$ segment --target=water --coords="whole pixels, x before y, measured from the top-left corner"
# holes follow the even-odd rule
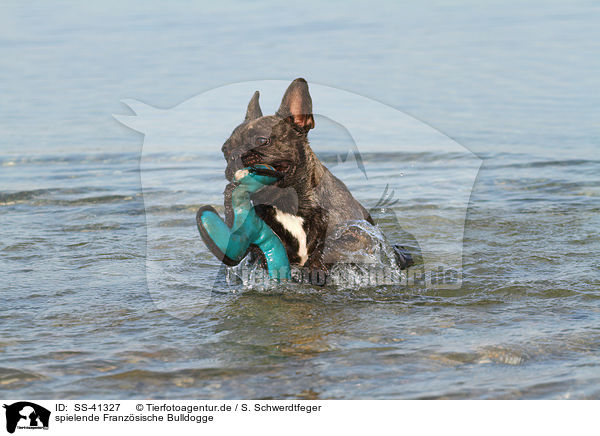
[[[0,393],[9,398],[600,398],[600,362],[600,161],[598,154],[599,7],[590,3],[466,4],[353,6],[298,4],[293,11],[265,3],[242,6],[165,6],[146,2],[128,6],[103,2],[95,6],[38,4],[34,9],[10,2],[2,19],[0,75],[3,90],[0,111],[0,266],[2,281],[0,337]],[[142,165],[154,171],[140,175],[141,136],[117,123],[110,114],[128,112],[118,101],[131,97],[165,109],[212,88],[241,81],[300,77],[374,99],[406,112],[449,136],[483,160],[468,203],[462,260],[463,284],[459,290],[439,290],[425,286],[297,287],[232,290],[214,285],[220,268],[203,248],[194,226],[194,212],[200,204],[218,204],[224,165],[217,143],[192,152],[168,151],[147,155]],[[320,120],[311,135],[316,151],[368,208],[375,206],[389,177],[405,169],[394,195],[400,201],[379,216],[382,229],[391,240],[402,240],[396,216],[407,233],[419,232],[419,243],[435,241],[445,254],[440,236],[450,225],[453,208],[434,188],[448,169],[461,167],[451,156],[424,152],[361,151],[369,172],[368,184],[360,172],[337,164],[335,145],[346,142],[341,131]],[[164,301],[146,281],[147,259],[163,261],[183,284],[170,287]],[[161,189],[141,191],[142,177],[160,181]],[[271,112],[278,95],[262,95],[264,112]],[[231,107],[231,116],[242,116],[244,107]],[[364,123],[378,123],[366,114]]]

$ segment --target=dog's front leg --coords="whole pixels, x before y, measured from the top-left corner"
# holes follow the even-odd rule
[[[328,271],[329,267],[324,260],[324,251],[326,243],[328,231],[328,219],[322,208],[311,212],[309,221],[306,226],[307,242],[307,250],[310,255],[303,267],[313,270]]]

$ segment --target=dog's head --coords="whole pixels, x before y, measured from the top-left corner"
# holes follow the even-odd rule
[[[307,138],[308,131],[314,127],[314,118],[312,114],[312,102],[309,92],[307,83],[304,79],[300,78],[293,81],[286,91],[282,99],[281,105],[275,115],[263,116],[259,103],[259,91],[255,92],[249,103],[244,122],[235,128],[231,135],[221,148],[227,162],[225,174],[227,179],[231,181],[235,172],[242,168],[260,163],[270,165],[283,175],[282,181],[278,182],[279,187],[293,186],[305,172],[298,169],[305,169],[308,162],[310,151]]]

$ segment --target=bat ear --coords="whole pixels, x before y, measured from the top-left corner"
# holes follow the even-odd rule
[[[252,97],[248,105],[246,114],[245,119],[246,122],[263,116],[259,103],[259,93],[257,90]]]
[[[314,118],[312,112],[312,101],[306,80],[302,78],[296,78],[290,85],[286,91],[282,99],[281,105],[276,114],[285,119],[289,119],[297,129],[306,132],[315,126]]]

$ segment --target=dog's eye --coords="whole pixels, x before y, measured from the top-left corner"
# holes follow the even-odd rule
[[[270,138],[262,137],[257,137],[256,142],[257,145],[260,146],[264,146],[269,145],[271,141]]]

